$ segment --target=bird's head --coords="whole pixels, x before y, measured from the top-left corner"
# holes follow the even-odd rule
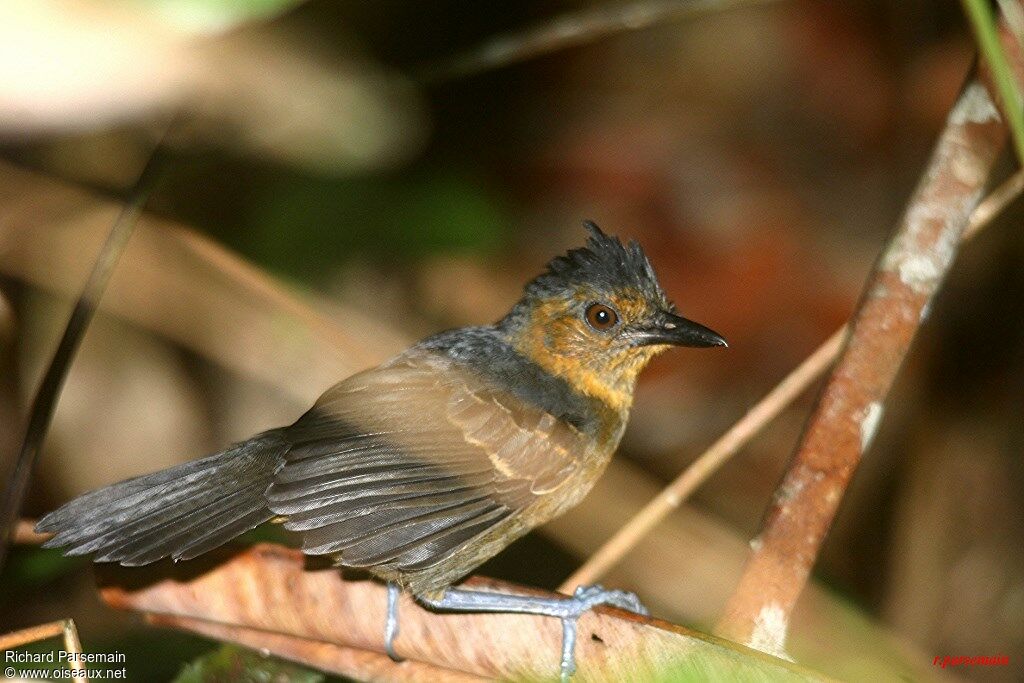
[[[550,260],[545,272],[526,285],[523,297],[499,324],[509,335],[517,350],[547,371],[564,379],[577,391],[600,399],[617,410],[629,409],[637,375],[654,355],[673,346],[707,347],[728,345],[721,336],[708,328],[679,316],[661,288],[651,265],[639,244],[632,240],[624,246],[617,237],[605,235],[592,221],[584,224],[590,234],[587,245]]]

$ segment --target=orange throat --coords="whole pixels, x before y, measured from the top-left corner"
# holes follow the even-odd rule
[[[557,343],[560,335],[538,330],[531,334],[522,335],[515,343],[515,349],[546,371],[566,381],[577,393],[597,399],[622,416],[628,414],[633,401],[633,392],[638,375],[652,357],[661,351],[662,347],[643,347],[613,354],[601,349],[581,348],[570,335],[561,338],[568,341]]]

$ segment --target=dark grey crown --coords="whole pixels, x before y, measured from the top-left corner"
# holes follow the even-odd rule
[[[626,246],[615,236],[606,235],[594,222],[588,220],[583,222],[590,235],[586,246],[570,250],[564,255],[556,257],[548,263],[546,271],[527,284],[524,290],[527,298],[533,297],[544,298],[565,293],[584,283],[610,293],[628,289],[637,289],[650,300],[664,306],[669,304],[650,263],[641,246],[631,239]]]

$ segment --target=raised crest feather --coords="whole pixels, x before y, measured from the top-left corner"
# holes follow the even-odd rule
[[[607,235],[593,220],[584,220],[583,225],[589,234],[586,246],[572,249],[565,254],[554,258],[547,265],[546,271],[526,285],[525,291],[526,295],[544,298],[573,291],[578,286],[585,285],[611,292],[636,290],[651,300],[664,302],[665,306],[669,305],[648,258],[639,244],[632,240],[624,245],[617,236]]]

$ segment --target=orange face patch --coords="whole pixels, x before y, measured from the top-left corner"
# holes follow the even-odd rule
[[[530,320],[514,342],[517,350],[549,372],[566,380],[578,392],[599,399],[618,412],[627,411],[631,405],[633,388],[637,375],[652,357],[661,351],[662,347],[633,347],[616,336],[620,327],[642,320],[651,314],[650,304],[638,291],[626,290],[611,296],[600,296],[583,289],[575,294],[570,302],[560,299],[551,299],[539,302],[531,309]],[[611,306],[618,314],[620,322],[614,329],[604,332],[593,329],[580,313],[593,303],[601,303]]]

